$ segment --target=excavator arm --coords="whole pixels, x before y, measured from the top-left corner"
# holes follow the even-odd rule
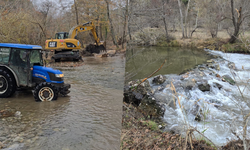
[[[87,31],[91,30],[92,33],[95,40],[97,46],[99,46],[100,42],[100,40],[97,35],[96,29],[93,23],[91,22],[87,22],[87,23],[80,25],[78,25],[72,28],[71,29],[69,32],[69,38],[74,39],[76,39],[78,34],[78,33]]]

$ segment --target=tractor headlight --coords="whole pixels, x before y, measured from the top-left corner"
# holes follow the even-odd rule
[[[55,77],[60,78],[64,77],[64,74],[55,74]]]

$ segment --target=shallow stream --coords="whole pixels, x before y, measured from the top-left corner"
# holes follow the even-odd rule
[[[119,149],[120,143],[121,122],[122,112],[122,105],[124,76],[125,58],[122,54],[118,56],[103,58],[88,57],[84,58],[84,62],[75,63],[71,62],[62,62],[54,64],[54,68],[59,69],[65,74],[65,82],[71,84],[71,91],[67,97],[58,97],[57,101],[47,102],[35,102],[31,91],[17,91],[13,97],[4,99],[0,99],[0,110],[9,108],[21,112],[21,117],[16,117],[0,118],[0,142],[7,148],[24,150],[28,149],[35,150],[41,149],[42,150],[62,150],[105,149]]]

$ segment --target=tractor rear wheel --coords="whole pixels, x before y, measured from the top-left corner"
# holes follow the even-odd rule
[[[15,93],[16,89],[16,82],[12,74],[7,71],[3,69],[0,69],[0,98],[4,98],[12,96]]]
[[[33,94],[36,101],[49,101],[56,100],[58,96],[58,91],[56,87],[50,83],[44,82],[36,86],[35,90],[34,88],[34,92]]]

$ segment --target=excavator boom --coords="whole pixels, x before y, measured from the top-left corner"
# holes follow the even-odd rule
[[[78,34],[78,33],[87,31],[91,30],[93,36],[95,40],[97,46],[99,46],[100,41],[97,35],[96,29],[93,23],[91,22],[87,22],[89,23],[86,23],[82,25],[78,25],[74,27],[73,26],[69,32],[69,38],[74,39],[76,39]]]

